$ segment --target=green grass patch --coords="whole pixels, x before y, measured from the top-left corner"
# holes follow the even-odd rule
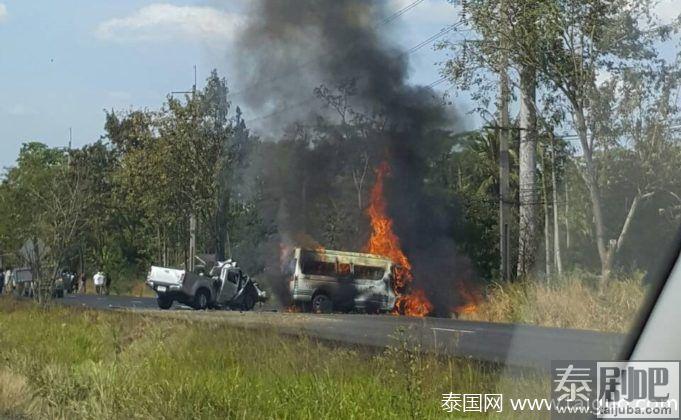
[[[267,328],[246,330],[208,321],[197,322],[149,317],[132,313],[106,312],[57,307],[45,309],[3,298],[0,305],[0,417],[86,419],[264,418],[289,419],[349,418],[444,418],[440,405],[442,393],[486,393],[505,392],[507,396],[541,396],[550,388],[539,374],[515,372],[510,376],[499,366],[414,352],[397,334],[395,346],[382,351],[332,345],[306,337],[282,336]],[[508,418],[508,412],[498,418]]]

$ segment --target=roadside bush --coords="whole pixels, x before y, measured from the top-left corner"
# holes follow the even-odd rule
[[[614,332],[628,332],[636,319],[644,300],[647,287],[642,284],[641,275],[611,280],[606,291],[598,292],[596,279],[578,272],[574,272],[548,283],[544,281],[528,280],[502,284],[496,283],[489,287],[486,297],[474,313],[463,315],[464,319],[492,322],[525,323],[554,327],[584,329]]]

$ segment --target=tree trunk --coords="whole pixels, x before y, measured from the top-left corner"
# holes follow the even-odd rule
[[[542,183],[542,197],[544,220],[544,232],[545,266],[545,273],[546,281],[549,282],[552,274],[551,263],[551,254],[550,225],[549,208],[547,174],[547,165],[545,159],[545,153],[541,154],[542,175],[541,179]]]
[[[162,257],[163,265],[164,267],[168,267],[169,263],[168,252],[168,241],[164,232],[162,239],[163,243],[162,244]]]
[[[510,171],[509,158],[509,145],[510,123],[509,110],[510,92],[508,74],[508,57],[504,54],[499,70],[500,83],[499,104],[499,123],[500,127],[498,131],[499,141],[499,239],[500,261],[500,274],[502,280],[507,281],[511,278],[509,240],[508,236],[511,211],[510,204],[509,189],[509,175]]]
[[[216,248],[215,251],[217,261],[224,261],[226,258],[228,220],[230,197],[228,192],[223,191],[218,193],[218,203],[215,218],[215,224],[214,231]]]
[[[558,276],[562,276],[563,269],[562,264],[562,260],[560,238],[558,206],[558,191],[555,158],[555,138],[551,137],[551,170],[552,190],[553,212],[554,247],[554,262]]]
[[[549,283],[552,274],[551,263],[551,249],[550,226],[549,208],[546,177],[546,172],[544,171],[542,178],[543,200],[544,220],[545,254],[545,267],[546,279]],[[546,167],[544,164],[544,168],[546,171]]]
[[[630,230],[631,224],[642,200],[646,199],[653,195],[653,193],[648,193],[644,194],[639,194],[635,196],[630,207],[623,225],[617,240],[612,240],[608,249],[606,265],[608,272],[611,272],[613,267],[616,255],[621,250],[623,243],[627,240]]]
[[[355,169],[353,169],[352,173],[354,184],[356,189],[357,197],[358,208],[360,212],[364,210],[363,197],[363,188],[369,164],[369,156],[365,153],[362,157],[364,164],[361,173]]]
[[[163,254],[163,246],[162,242],[161,235],[160,225],[156,225],[156,240],[157,252],[156,257],[160,259],[162,258]]]
[[[525,66],[521,69],[520,84],[520,127],[519,182],[519,242],[517,272],[519,277],[527,276],[532,268],[535,260],[537,223],[536,212],[537,197],[536,190],[536,140],[537,136],[536,125],[536,71],[529,66]]]
[[[602,212],[601,195],[596,172],[595,164],[593,161],[593,156],[592,144],[589,143],[586,121],[584,115],[584,109],[577,103],[573,103],[574,114],[573,116],[584,154],[584,159],[586,168],[580,171],[588,190],[591,203],[594,225],[596,232],[596,243],[601,265],[601,272],[600,287],[602,291],[607,284],[610,273],[610,268],[608,264],[608,250],[606,245],[605,228]]]
[[[195,259],[197,248],[197,219],[196,215],[194,211],[190,215],[190,219],[189,223],[190,229],[190,236],[188,256],[188,271],[193,272],[195,265]]]
[[[569,188],[568,184],[567,179],[564,180],[565,188],[565,219],[566,241],[566,249],[569,250],[571,246],[570,228],[569,223]]]

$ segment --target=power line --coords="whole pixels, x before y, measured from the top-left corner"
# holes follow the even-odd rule
[[[447,34],[457,29],[461,24],[461,22],[459,22],[448,26],[442,29],[437,33],[431,36],[403,53],[403,55],[409,55],[417,51],[427,45]]]
[[[506,204],[513,205],[542,205],[546,204],[551,205],[564,205],[567,201],[563,200],[553,201],[552,199],[544,200],[540,198],[533,200],[529,200],[521,197],[520,196],[518,200],[514,199],[510,199],[502,200],[499,198],[469,198],[469,201],[481,204],[488,204],[494,206],[499,206],[500,201]]]
[[[408,5],[389,16],[382,21],[382,25],[388,24],[389,23],[397,19],[420,4],[426,0],[416,0]]]
[[[433,82],[428,85],[429,88],[433,88],[447,81],[447,77],[443,77]]]

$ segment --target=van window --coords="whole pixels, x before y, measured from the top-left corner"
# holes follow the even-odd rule
[[[238,278],[238,273],[234,271],[231,271],[229,272],[227,277],[228,281],[234,284],[237,284]]]
[[[355,278],[361,279],[378,280],[383,279],[385,272],[385,268],[381,267],[376,267],[360,265],[354,265]]]
[[[313,275],[330,276],[334,277],[338,274],[336,272],[336,267],[335,263],[331,262],[325,262],[312,260],[308,260],[304,262],[302,269],[304,274],[309,275]]]
[[[352,269],[351,264],[347,263],[339,263],[338,266],[338,272],[339,276],[344,277],[348,277],[352,275]]]

